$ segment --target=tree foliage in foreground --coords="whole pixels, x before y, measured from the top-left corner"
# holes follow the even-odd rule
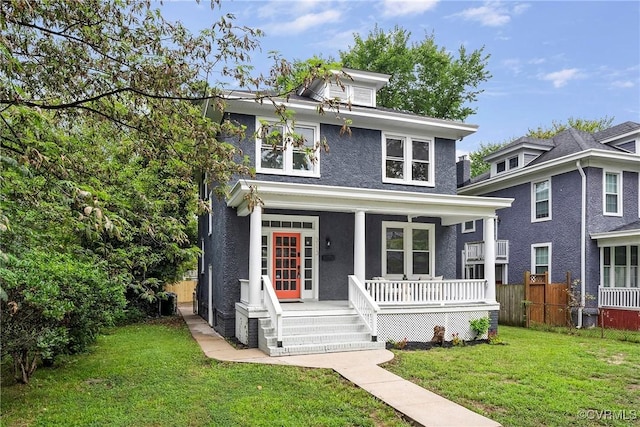
[[[430,117],[463,121],[477,110],[470,106],[483,91],[480,86],[492,76],[487,69],[489,55],[484,53],[484,47],[468,53],[464,46],[460,46],[456,56],[436,44],[434,35],[427,35],[422,41],[410,43],[410,32],[398,26],[387,32],[376,26],[365,39],[358,34],[354,34],[354,45],[348,50],[340,52],[340,60],[345,67],[383,73],[391,75],[389,84],[378,92],[377,99],[380,106],[412,112]]]
[[[235,26],[233,16],[223,14],[218,0],[211,1],[211,27],[193,35],[179,23],[165,20],[153,2],[133,0],[89,0],[81,2],[8,0],[0,3],[0,235],[2,241],[0,286],[2,301],[2,356],[10,354],[20,366],[18,377],[27,382],[35,359],[64,351],[80,351],[88,341],[73,336],[92,337],[97,326],[108,322],[121,310],[123,294],[150,301],[162,294],[162,284],[172,282],[193,265],[199,250],[195,247],[196,215],[207,208],[197,193],[197,180],[205,171],[212,187],[221,195],[231,177],[253,173],[241,152],[225,140],[244,137],[244,129],[233,123],[205,119],[199,106],[204,100],[221,110],[227,96],[222,82],[234,80],[239,87],[254,89],[259,102],[273,102],[276,116],[289,117],[287,110],[259,90],[290,72],[287,62],[275,57],[273,69],[266,77],[251,77],[250,52],[258,46],[259,30]],[[90,311],[82,304],[93,301]]]

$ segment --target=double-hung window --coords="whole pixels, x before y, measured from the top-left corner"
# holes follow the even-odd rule
[[[419,276],[427,277],[433,275],[435,264],[434,248],[435,242],[435,228],[433,224],[383,221],[383,234],[382,255],[383,273],[384,277],[397,278]]]
[[[608,172],[604,172],[603,193],[603,207],[604,215],[618,216],[622,216],[622,174],[619,172]]]
[[[542,244],[536,244],[532,245],[532,249],[531,253],[532,261],[531,260],[532,268],[532,273],[537,274],[544,274],[545,272],[549,272],[549,277],[551,277],[551,243],[546,243]]]
[[[551,179],[532,183],[532,211],[531,220],[532,222],[549,220],[551,219]]]
[[[383,138],[383,157],[384,161],[383,170],[383,182],[394,183],[400,183],[417,185],[430,186],[434,186],[433,140],[429,138],[418,138],[403,136],[385,135]]]
[[[318,141],[319,143],[319,128],[318,124],[298,123],[276,123],[258,119],[257,124],[258,129],[256,140],[256,172],[263,173],[290,175],[311,176],[320,177],[320,172]]]

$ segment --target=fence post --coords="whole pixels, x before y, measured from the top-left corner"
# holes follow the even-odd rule
[[[526,270],[524,275],[525,297],[525,327],[528,328],[530,327],[530,287],[529,289],[530,283],[530,272]]]

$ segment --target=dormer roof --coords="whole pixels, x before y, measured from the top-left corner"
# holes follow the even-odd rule
[[[322,79],[317,79],[306,87],[302,87],[297,91],[297,95],[314,99],[319,101],[323,98],[338,98],[340,102],[369,107],[376,107],[376,95],[377,91],[386,85],[390,79],[391,75],[381,73],[345,68],[331,71],[337,75],[343,87],[332,81],[328,83]]]

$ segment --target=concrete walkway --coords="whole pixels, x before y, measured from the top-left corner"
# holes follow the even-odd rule
[[[401,378],[377,365],[394,359],[393,353],[387,350],[374,350],[293,356],[269,357],[258,349],[236,349],[217,333],[200,317],[193,314],[191,305],[180,305],[179,310],[194,337],[207,357],[224,361],[285,365],[332,369],[345,378],[376,397],[403,414],[417,425],[428,427],[469,427],[500,426],[500,424]]]

